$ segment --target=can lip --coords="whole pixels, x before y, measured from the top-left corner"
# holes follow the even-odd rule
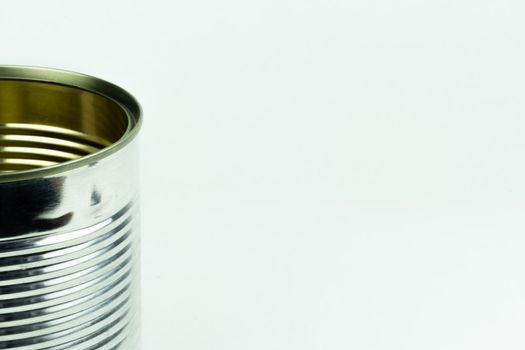
[[[3,183],[27,180],[55,175],[97,162],[122,149],[136,137],[142,125],[142,110],[140,105],[136,99],[128,92],[120,87],[102,79],[92,76],[80,73],[65,70],[50,68],[26,66],[0,65],[0,80],[22,80],[58,84],[81,89],[106,97],[120,106],[128,115],[129,125],[127,130],[121,138],[109,146],[91,154],[76,159],[50,166],[27,170],[23,170],[15,172],[0,174],[0,184]]]

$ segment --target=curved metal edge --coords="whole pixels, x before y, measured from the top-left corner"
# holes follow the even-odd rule
[[[99,151],[77,159],[51,166],[3,174],[0,174],[0,183],[6,183],[27,180],[55,175],[91,164],[95,163],[113,154],[123,148],[133,140],[134,140],[141,128],[142,122],[142,110],[140,105],[136,99],[128,92],[122,88],[107,81],[92,76],[70,71],[50,68],[23,66],[10,66],[2,65],[0,68],[0,80],[24,80],[58,84],[81,89],[106,97],[118,104],[125,111],[128,116],[129,124],[128,129],[124,135],[116,142],[109,146]]]

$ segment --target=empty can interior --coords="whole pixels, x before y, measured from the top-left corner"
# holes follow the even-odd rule
[[[138,133],[142,120],[141,109],[134,97],[120,87],[101,79],[78,73],[46,68],[14,66],[0,66],[0,183],[4,183],[39,178],[60,173],[94,163],[120,150],[133,140]]]
[[[14,172],[55,165],[89,155],[109,146],[120,139],[125,133],[128,127],[128,117],[124,109],[119,104],[104,96],[75,87],[51,83],[26,80],[0,80],[0,172]]]

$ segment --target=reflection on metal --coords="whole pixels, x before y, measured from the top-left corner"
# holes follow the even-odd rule
[[[139,283],[138,272],[139,240],[137,207],[136,148],[134,140],[142,122],[139,105],[127,92],[107,82],[80,74],[39,68],[0,67],[0,349],[40,350],[81,349],[139,349]]]

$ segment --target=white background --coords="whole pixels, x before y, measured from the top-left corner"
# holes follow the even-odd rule
[[[145,350],[332,350],[525,349],[525,165],[525,25],[522,1],[311,0],[219,1],[47,1],[3,1],[0,7],[0,61],[5,64],[49,66],[96,75],[125,87],[141,101],[146,116],[142,136],[143,272],[143,337]]]

